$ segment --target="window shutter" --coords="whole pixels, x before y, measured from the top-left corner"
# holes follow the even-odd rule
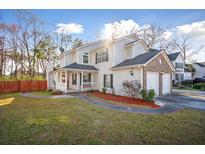
[[[106,51],[106,61],[108,61],[108,48]]]
[[[105,87],[106,75],[104,75],[104,87]]]
[[[96,53],[96,65],[97,63],[97,51]]]
[[[89,75],[88,78],[88,82],[91,82],[91,73],[87,74]]]
[[[113,88],[113,74],[110,75],[111,84],[111,88]]]
[[[80,73],[80,86],[82,82],[82,73]]]

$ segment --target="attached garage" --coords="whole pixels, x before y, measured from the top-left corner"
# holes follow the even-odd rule
[[[162,93],[163,95],[166,94],[170,93],[171,89],[171,78],[170,73],[163,73],[162,76]]]
[[[147,90],[154,89],[154,90],[157,96],[158,94],[159,96],[159,72],[154,72],[148,71],[147,74],[147,81],[146,79],[147,83]]]

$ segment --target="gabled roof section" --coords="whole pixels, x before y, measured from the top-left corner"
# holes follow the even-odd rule
[[[199,63],[199,62],[194,63],[202,67],[205,67],[205,66],[204,62]]]
[[[181,52],[175,52],[177,53],[168,54],[168,58],[169,56],[170,61],[172,61],[176,60],[178,56],[180,53]]]
[[[98,69],[91,65],[87,65],[81,64],[73,63],[69,65],[68,65],[62,68],[76,69],[89,70],[98,70]]]
[[[128,59],[117,65],[112,68],[115,68],[128,66],[137,65],[141,65],[145,64],[154,57],[162,51],[154,49],[149,49],[149,51],[143,54],[142,54],[130,59]]]

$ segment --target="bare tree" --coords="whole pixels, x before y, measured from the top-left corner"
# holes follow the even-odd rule
[[[166,27],[157,26],[153,24],[152,25],[148,25],[147,27],[141,29],[137,32],[141,39],[143,39],[148,47],[149,48],[157,48],[164,49],[164,48],[168,49],[170,45],[170,43],[167,43],[167,40],[165,40],[164,35],[168,28]]]
[[[48,34],[50,32],[45,31],[44,26],[44,22],[34,15],[29,12],[25,11],[18,11],[16,16],[17,18],[19,30],[19,39],[21,43],[21,50],[23,50],[25,51],[28,65],[28,70],[30,77],[34,77],[35,75],[36,56],[38,51],[38,47]]]
[[[192,38],[190,36],[186,35],[187,36],[183,36],[179,37],[182,39],[177,38],[179,39],[174,39],[173,42],[176,47],[177,50],[178,48],[178,51],[182,52],[184,57],[185,62],[193,56],[199,53],[205,46],[205,45],[201,45],[197,47],[194,47],[192,42],[193,42]]]

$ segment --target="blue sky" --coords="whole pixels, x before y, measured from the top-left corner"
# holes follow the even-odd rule
[[[117,21],[124,20],[132,19],[141,26],[145,24],[153,24],[167,26],[171,28],[175,27],[179,25],[189,24],[200,21],[205,20],[205,10],[29,10],[38,16],[49,23],[53,29],[59,23],[77,23],[83,25],[84,29],[84,32],[80,34],[74,34],[85,40],[93,40],[95,37],[95,33],[99,31],[103,28],[104,24]],[[0,10],[1,21],[10,23],[15,22],[14,16],[15,10]]]

